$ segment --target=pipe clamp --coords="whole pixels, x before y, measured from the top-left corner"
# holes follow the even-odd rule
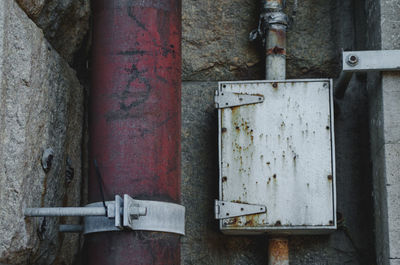
[[[183,235],[185,234],[185,207],[181,205],[167,202],[143,200],[136,200],[126,194],[122,198],[118,195],[115,196],[115,200],[105,202],[105,208],[102,202],[98,202],[89,204],[85,207],[65,207],[43,208],[28,208],[24,211],[25,216],[84,216],[84,226],[60,225],[60,232],[82,232],[86,234],[101,232],[134,230],[164,232],[173,233]]]

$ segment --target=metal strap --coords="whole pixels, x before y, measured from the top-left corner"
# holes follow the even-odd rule
[[[165,202],[140,200],[133,200],[136,205],[140,208],[146,208],[146,214],[137,219],[131,218],[129,222],[125,228],[132,230],[167,232],[183,235],[185,234],[185,207],[177,204]],[[84,218],[84,234],[96,233],[100,232],[121,231],[121,228],[116,227],[115,220],[102,216],[88,216]],[[87,207],[98,207],[102,205],[101,201],[87,205]]]

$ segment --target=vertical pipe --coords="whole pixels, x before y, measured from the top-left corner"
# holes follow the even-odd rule
[[[263,0],[263,4],[264,12],[261,16],[263,17],[265,33],[264,34],[265,38],[266,60],[266,80],[284,80],[286,77],[286,44],[287,16],[282,12],[285,5],[285,0]],[[289,265],[289,252],[288,239],[283,237],[269,237],[268,258],[268,265]]]
[[[273,24],[269,26],[268,33],[266,40],[266,80],[284,80],[286,77],[286,26],[279,24]]]
[[[181,54],[180,44],[181,30],[181,0],[94,0],[93,5],[92,89],[90,93],[89,124],[90,152],[89,202],[102,201],[92,161],[97,160],[101,173],[106,200],[113,200],[115,194],[127,194],[138,199],[147,199],[180,203],[180,118]],[[86,265],[171,264],[180,264],[180,239],[178,235],[154,232],[124,232],[93,233],[85,237]]]
[[[268,263],[270,265],[289,265],[289,251],[288,240],[285,238],[271,238],[269,241],[269,247],[268,252],[269,250]]]
[[[263,13],[264,21],[265,36],[266,38],[265,42],[266,56],[266,80],[284,80],[286,77],[286,39],[287,21],[287,17],[282,11],[285,5],[285,0],[267,0],[263,2],[264,15]]]

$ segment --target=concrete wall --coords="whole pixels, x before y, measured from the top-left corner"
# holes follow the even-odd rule
[[[399,246],[400,238],[400,211],[399,207],[400,191],[400,89],[400,74],[396,72],[368,73],[368,85],[370,122],[371,142],[371,154],[374,190],[375,227],[376,239],[376,249],[378,264],[389,265],[400,264],[400,250]],[[400,0],[367,0],[366,5],[368,12],[368,19],[367,44],[369,49],[385,50],[390,49],[400,49],[400,23],[398,19],[400,10]]]
[[[248,43],[248,34],[258,23],[258,1],[249,0],[241,1],[224,0],[210,1],[183,0],[183,32],[182,141],[182,199],[187,211],[187,235],[182,238],[182,264],[267,264],[267,236],[227,236],[220,233],[216,222],[213,218],[213,200],[218,198],[217,116],[213,104],[213,93],[217,86],[216,80],[249,80],[264,79],[264,59],[259,44]],[[372,185],[369,162],[368,98],[365,88],[366,83],[365,76],[361,75],[353,79],[344,99],[336,101],[335,108],[336,149],[337,153],[337,185],[338,211],[341,217],[338,231],[329,236],[290,236],[290,264],[375,264],[372,201],[371,195]],[[365,28],[362,23],[354,20],[354,14],[364,15],[362,1],[309,0],[299,2],[299,9],[288,33],[288,78],[304,78],[337,77],[340,70],[340,48],[351,49],[359,48],[363,43]],[[289,14],[293,1],[289,1]]]

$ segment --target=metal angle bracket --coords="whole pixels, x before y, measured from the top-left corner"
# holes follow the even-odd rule
[[[372,50],[368,51],[343,51],[342,59],[343,61],[343,72],[383,71],[400,71],[400,50]]]
[[[223,201],[215,200],[215,219],[222,219],[241,216],[244,216],[253,214],[266,213],[267,210],[266,206],[262,205],[248,204],[238,203]]]
[[[232,92],[224,91],[220,91],[216,90],[214,99],[215,103],[215,107],[219,109],[237,106],[253,104],[260,103],[264,102],[264,96],[262,95],[245,94],[241,93]]]

